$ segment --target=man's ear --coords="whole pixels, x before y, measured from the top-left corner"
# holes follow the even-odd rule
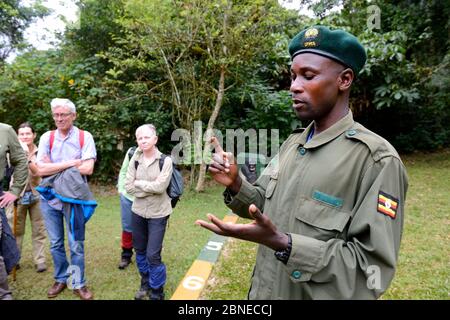
[[[345,91],[349,90],[353,82],[354,78],[354,73],[352,69],[348,68],[347,68],[340,72],[340,73],[338,77],[338,86],[340,91]]]

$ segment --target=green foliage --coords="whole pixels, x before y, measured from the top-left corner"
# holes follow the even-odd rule
[[[77,56],[85,57],[89,57],[106,50],[115,44],[114,37],[121,34],[121,27],[115,20],[123,15],[124,1],[120,0],[111,1],[107,0],[80,0],[77,2],[80,12],[80,19],[74,24],[68,26],[64,37],[66,48],[71,48],[75,51]]]
[[[65,82],[65,67],[62,63],[62,58],[59,52],[51,51],[44,52],[32,51],[17,58],[14,64],[5,66],[4,72],[0,78],[0,117],[5,122],[16,126],[22,122],[30,121],[36,126],[36,130],[40,133],[54,127],[51,119],[49,103],[51,99],[57,96],[64,96],[67,92]]]
[[[15,49],[22,49],[25,47],[24,38],[24,32],[25,30],[35,18],[45,16],[49,12],[41,3],[41,1],[37,1],[31,6],[24,6],[20,0],[2,0],[0,3],[0,66],[1,66],[10,53]]]

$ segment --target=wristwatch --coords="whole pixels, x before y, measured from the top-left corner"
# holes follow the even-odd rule
[[[286,264],[290,256],[290,255],[292,248],[292,238],[290,234],[288,233],[285,234],[288,236],[288,246],[283,250],[273,252],[276,258],[277,259],[283,263]]]

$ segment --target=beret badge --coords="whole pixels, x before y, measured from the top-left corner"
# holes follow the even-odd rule
[[[318,29],[313,27],[306,30],[303,41],[303,45],[305,48],[312,47],[317,47],[318,45],[317,39],[316,39],[319,33],[319,31]]]

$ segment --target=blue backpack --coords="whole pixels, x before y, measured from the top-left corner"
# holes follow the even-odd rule
[[[169,185],[167,189],[167,193],[171,199],[171,205],[174,209],[181,196],[183,192],[183,178],[180,171],[173,165],[172,177],[171,178]],[[163,153],[159,161],[159,167],[161,171],[162,169],[164,164],[165,158],[168,156],[164,154]],[[139,164],[139,163],[136,159],[135,162],[135,168],[136,170]]]

